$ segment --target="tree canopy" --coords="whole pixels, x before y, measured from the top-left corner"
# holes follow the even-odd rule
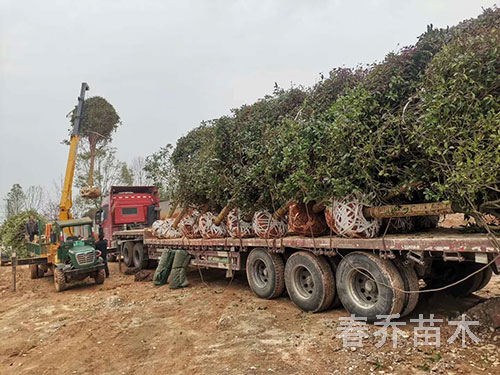
[[[208,203],[219,207],[231,200],[245,211],[264,209],[273,210],[290,199],[307,202],[344,197],[353,193],[361,195],[366,202],[374,204],[450,200],[461,205],[464,211],[476,209],[500,215],[500,101],[499,9],[486,9],[482,15],[449,28],[439,29],[429,26],[415,44],[390,53],[381,62],[355,69],[337,68],[311,88],[293,87],[285,90],[276,86],[274,92],[252,104],[233,109],[229,115],[205,122],[181,138],[166,162],[172,170],[173,182],[172,196],[186,204],[197,205]]]

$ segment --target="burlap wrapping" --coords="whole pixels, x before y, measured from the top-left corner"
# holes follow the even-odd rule
[[[202,237],[207,239],[222,238],[226,237],[227,233],[226,227],[224,222],[217,226],[214,222],[217,216],[210,212],[206,212],[208,213],[203,214],[199,217],[199,221],[198,223]]]
[[[198,223],[198,221],[200,214],[199,210],[194,209],[189,212],[179,223],[179,228],[182,233],[184,237],[191,239],[200,238],[202,237]]]
[[[323,213],[315,214],[312,209],[313,203],[304,204],[305,203],[294,203],[289,207],[288,222],[288,231],[305,236],[320,236],[326,234],[328,230],[328,227]]]
[[[252,223],[253,230],[258,237],[267,239],[274,238],[279,238],[285,236],[287,232],[287,221],[285,217],[280,217],[282,218],[276,220],[272,216],[272,214],[266,211],[255,212]]]
[[[381,220],[375,219],[366,219],[363,214],[363,209],[366,205],[358,198],[354,196],[349,196],[339,200],[335,200],[327,205],[325,209],[325,219],[330,229],[336,234],[340,236],[354,238],[373,238],[378,236],[381,225]]]
[[[254,236],[254,232],[253,230],[252,223],[242,220],[238,208],[233,208],[229,213],[226,220],[227,230],[230,236],[234,238],[246,238]]]

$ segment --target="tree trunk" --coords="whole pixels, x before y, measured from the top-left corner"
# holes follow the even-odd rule
[[[178,205],[178,203],[177,201],[173,201],[171,206],[167,214],[166,218],[171,218],[173,215]]]
[[[288,210],[290,206],[294,201],[292,200],[290,200],[287,202],[276,211],[272,214],[273,219],[277,220],[281,218]]]
[[[91,139],[90,146],[90,162],[89,173],[88,186],[91,187],[93,186],[93,180],[94,164],[95,154],[97,143],[96,141],[92,140]]]
[[[179,215],[179,216],[176,217],[172,225],[172,226],[176,230],[180,222],[187,212],[188,210],[188,205],[184,206],[182,210]]]
[[[366,207],[363,209],[363,213],[366,218],[373,218],[378,219],[402,217],[421,216],[434,216],[453,213],[457,212],[456,208],[451,202],[439,202],[435,203],[426,203],[402,205],[391,205],[370,207]]]
[[[326,204],[327,200],[325,199],[322,200],[314,204],[312,208],[313,213],[317,214],[324,210],[326,208]]]
[[[223,208],[214,221],[215,225],[220,225],[221,223],[226,217],[229,213],[233,206],[233,202],[230,200],[227,205]]]

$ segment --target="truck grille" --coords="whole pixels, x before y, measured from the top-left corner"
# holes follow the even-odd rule
[[[95,253],[94,251],[90,251],[85,253],[80,253],[76,255],[76,258],[78,265],[82,266],[83,265],[90,264],[94,263],[95,259]]]

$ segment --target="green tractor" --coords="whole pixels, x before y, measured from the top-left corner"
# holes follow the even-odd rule
[[[33,242],[28,243],[28,251],[35,257],[31,259],[30,265],[31,269],[31,277],[36,278],[40,277],[49,269],[53,269],[55,287],[58,292],[65,290],[69,282],[83,280],[87,277],[93,278],[97,284],[102,284],[105,279],[104,263],[99,251],[95,249],[95,241],[92,231],[93,220],[89,218],[83,218],[81,219],[73,219],[61,221],[57,221],[53,224],[47,224],[45,234],[45,239],[51,241],[37,243]]]

